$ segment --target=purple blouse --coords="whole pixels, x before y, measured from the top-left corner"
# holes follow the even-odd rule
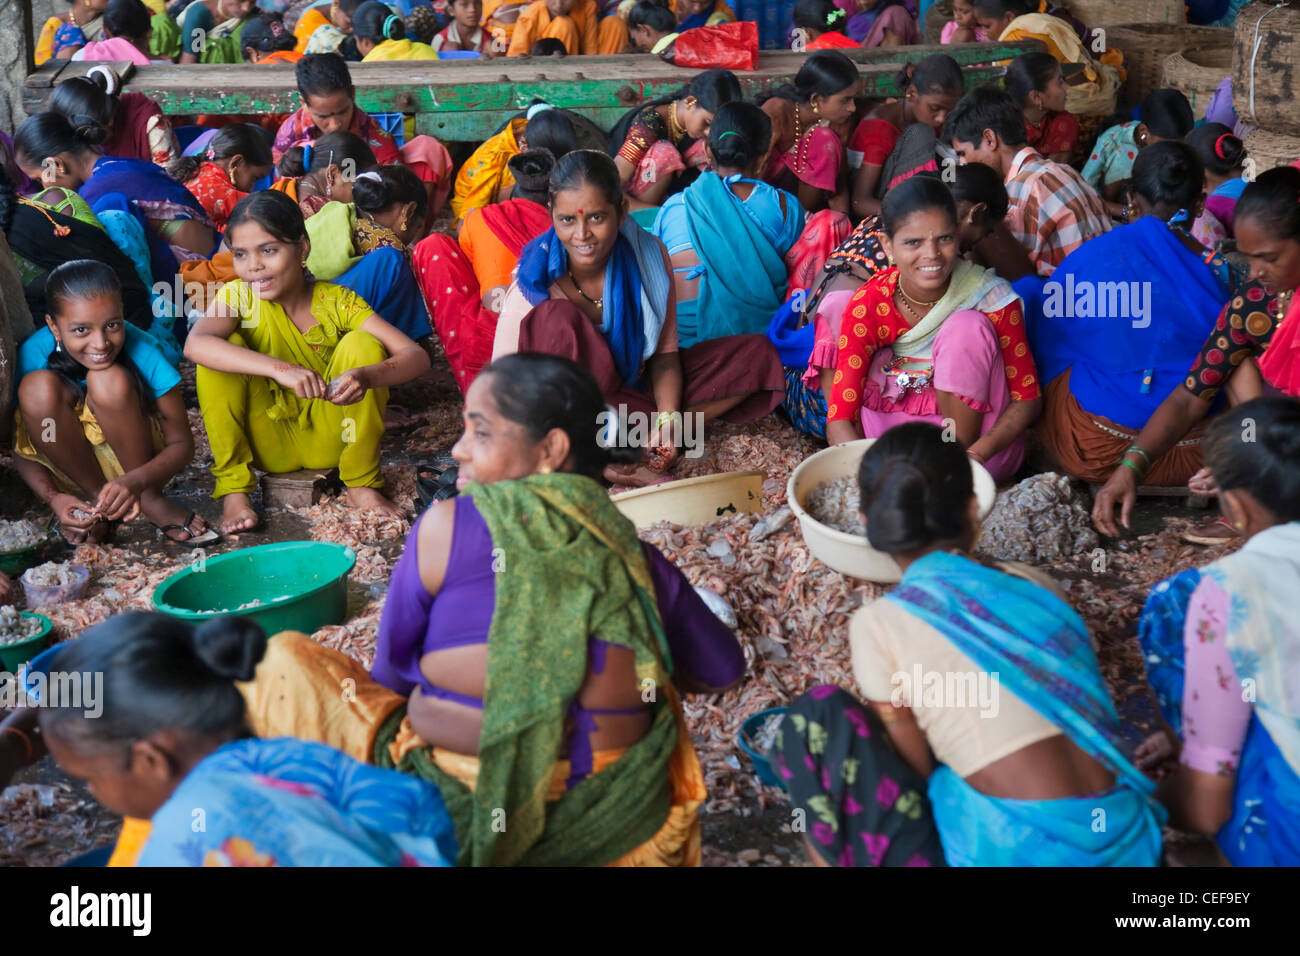
[[[438,596],[429,595],[419,576],[417,544],[420,519],[412,527],[403,554],[395,565],[378,633],[376,652],[371,674],[377,682],[407,697],[417,685],[423,692],[439,697],[454,696],[430,685],[419,668],[423,655],[435,650],[487,642],[495,601],[494,549],[488,527],[469,496],[455,497],[455,516],[447,571]],[[686,674],[704,686],[723,687],[742,677],[745,668],[743,652],[734,635],[705,605],[679,570],[651,545],[644,545],[657,602],[677,675]],[[601,660],[592,660],[599,670]]]

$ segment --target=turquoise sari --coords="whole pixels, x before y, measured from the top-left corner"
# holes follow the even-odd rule
[[[1115,710],[1101,676],[1085,624],[1077,613],[1045,589],[956,555],[934,552],[911,564],[896,589],[885,597],[934,627],[985,672],[998,674],[999,685],[1039,712],[1091,756],[1116,773],[1116,784],[1104,794],[1053,800],[1014,800],[983,795],[944,765],[931,775],[928,791],[946,859],[952,866],[1155,866],[1159,862],[1164,811],[1154,799],[1155,785],[1131,763]]]
[[[704,172],[683,192],[669,199],[661,209],[652,232],[665,241],[671,256],[682,244],[682,224],[700,263],[687,277],[699,279],[697,298],[678,302],[676,314],[680,346],[684,348],[729,335],[765,333],[773,315],[785,299],[789,276],[784,256],[799,238],[804,226],[804,212],[796,197],[764,183],[735,176],[725,180],[715,173]],[[727,185],[739,181],[752,185],[754,191],[742,202]]]

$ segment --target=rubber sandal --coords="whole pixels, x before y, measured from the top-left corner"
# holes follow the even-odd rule
[[[422,508],[426,509],[436,502],[450,499],[459,495],[456,485],[458,478],[458,465],[447,455],[441,460],[433,466],[419,469],[416,482],[418,499]]]
[[[1210,546],[1224,544],[1238,539],[1240,535],[1225,517],[1221,516],[1212,521],[1203,523],[1190,529],[1181,536],[1182,540],[1188,543],[1199,545]]]
[[[174,524],[163,526],[154,525],[161,536],[172,543],[191,548],[200,547],[221,540],[222,534],[210,525],[202,532],[196,534],[189,528],[199,516],[192,510],[183,524]],[[172,537],[168,532],[183,531],[188,537],[180,539]]]

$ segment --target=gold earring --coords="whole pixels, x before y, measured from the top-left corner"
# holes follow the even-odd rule
[[[810,101],[810,106],[814,114],[820,116],[818,105],[814,102]]]
[[[404,215],[399,225],[399,231],[404,231],[407,229],[408,223],[407,217]]]
[[[231,186],[237,188],[236,176],[234,171],[232,167],[228,172],[228,176],[230,181]]]
[[[553,472],[553,468],[549,465],[543,465],[539,468],[538,473],[544,475],[550,474]]]

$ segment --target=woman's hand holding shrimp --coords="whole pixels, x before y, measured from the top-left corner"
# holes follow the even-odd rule
[[[77,534],[87,534],[101,517],[96,513],[95,506],[70,494],[60,493],[50,500],[50,504],[62,528]]]
[[[367,369],[362,367],[347,370],[329,383],[325,398],[335,404],[341,406],[353,404],[360,401],[364,396],[369,387]]]
[[[282,386],[293,391],[300,399],[324,399],[327,387],[321,375],[314,370],[290,363],[277,363],[272,378]]]
[[[140,481],[128,474],[110,480],[102,486],[94,507],[96,512],[102,517],[110,521],[121,520],[130,521],[139,515],[141,509],[140,502],[140,495],[144,489]]]

